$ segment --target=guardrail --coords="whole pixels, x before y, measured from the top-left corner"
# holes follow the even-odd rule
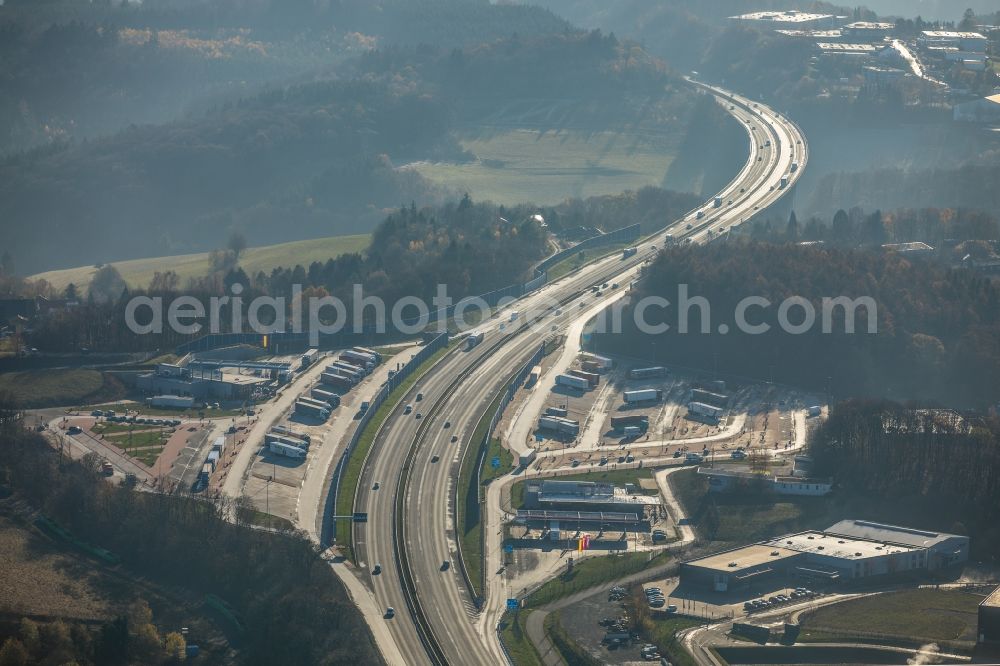
[[[503,388],[504,395],[478,445],[477,457],[474,477],[469,482],[475,484],[477,496],[476,508],[478,521],[482,522],[482,470],[492,437],[503,416],[505,409],[513,400],[517,390],[521,386],[533,367],[538,364],[545,353],[544,341],[519,370],[512,375]],[[456,514],[454,522],[455,538],[459,555],[458,560],[463,579],[476,606],[477,610],[481,608],[482,599],[476,592],[471,580],[462,548],[461,532],[466,527],[458,521],[459,493],[464,490],[456,482],[453,493],[453,498]],[[480,589],[486,589],[486,577],[485,566],[480,569]],[[480,528],[480,548],[485,558],[485,530]],[[465,460],[472,452],[471,447],[466,449],[459,465],[459,471],[464,467]],[[493,405],[493,399],[488,404]]]
[[[354,432],[339,460],[335,469],[330,491],[328,495],[325,507],[323,525],[320,531],[320,543],[323,548],[328,547],[331,540],[336,538],[336,521],[327,521],[324,517],[331,515],[339,494],[342,475],[357,444],[367,425],[394,389],[398,387],[425,360],[448,344],[448,333],[443,333],[429,342],[422,348],[387,381],[370,400],[369,407],[359,420]]]

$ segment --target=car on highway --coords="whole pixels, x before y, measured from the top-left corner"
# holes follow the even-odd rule
[[[419,420],[420,419],[422,418],[422,414],[419,412],[418,411],[415,415],[415,419]]]
[[[686,230],[691,230],[693,227],[693,225],[689,223],[689,224],[686,225]]]
[[[70,435],[82,433],[82,429],[80,427],[73,425],[75,426],[70,426],[67,430],[68,434],[72,434]]]
[[[424,396],[422,392],[418,392],[415,397],[415,400],[419,402],[420,401],[422,401]]]
[[[412,405],[408,404],[406,404],[404,408],[404,415],[409,414],[412,412]]]
[[[452,435],[450,441],[453,443],[457,441],[458,440],[458,436],[456,435]]]
[[[376,563],[372,570],[372,574],[375,575],[380,575],[382,570],[381,565]]]
[[[377,480],[373,485],[372,490],[377,490],[380,488],[380,484]]]
[[[439,460],[439,456],[435,454],[431,458],[431,463],[437,463]]]
[[[451,422],[446,420],[443,427],[446,429],[451,427]]]
[[[599,464],[603,466],[607,464],[608,463],[608,459],[605,455],[600,458]]]
[[[395,612],[394,608],[390,606],[391,607],[387,607],[384,616],[385,619],[390,619],[394,617],[395,613]]]
[[[444,560],[441,565],[440,570],[443,571],[447,571],[450,567],[450,561],[448,560]]]

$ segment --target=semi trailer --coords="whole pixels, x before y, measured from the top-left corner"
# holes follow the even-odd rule
[[[570,369],[567,373],[573,376],[581,378],[586,380],[592,388],[598,386],[601,377],[597,374],[580,370]]]
[[[575,437],[579,434],[579,422],[564,418],[553,416],[544,416],[539,419],[538,425],[539,429],[548,430]]]
[[[628,405],[659,401],[663,398],[663,393],[662,389],[643,389],[641,390],[625,391],[623,394],[624,403]]]
[[[584,391],[591,389],[591,385],[588,380],[583,378],[565,374],[560,374],[555,377],[556,385],[563,386]]]
[[[613,429],[618,430],[628,427],[641,427],[643,430],[648,429],[649,417],[644,415],[630,415],[628,416],[611,417],[611,424]]]

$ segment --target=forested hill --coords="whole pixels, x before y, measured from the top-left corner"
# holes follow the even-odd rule
[[[810,453],[815,461],[817,474],[832,476],[847,496],[866,498],[868,510],[881,511],[889,507],[904,507],[905,515],[860,515],[856,517],[903,523],[907,516],[915,520],[914,526],[971,535],[973,549],[984,557],[994,557],[1000,547],[1000,421],[995,414],[985,416],[922,408],[885,401],[850,400],[834,406],[827,421],[820,426],[810,443]]]
[[[818,183],[807,206],[808,210],[833,210],[846,203],[867,208],[920,207],[961,207],[976,208],[1000,215],[1000,190],[995,186],[1000,180],[1000,164],[977,163],[954,168],[934,168],[907,170],[897,169],[877,169],[859,172],[829,174]]]
[[[634,357],[705,368],[831,391],[838,396],[888,396],[899,400],[924,399],[962,407],[993,405],[1000,399],[1000,289],[986,277],[925,262],[911,263],[897,254],[864,250],[845,250],[821,246],[778,245],[750,241],[677,248],[663,254],[644,274],[633,303],[650,294],[668,298],[671,308],[649,307],[645,318],[654,324],[665,320],[672,329],[656,336],[637,331],[631,314],[624,317],[624,333],[598,336],[598,348]],[[838,310],[831,320],[832,334],[822,333],[822,297],[872,297],[877,305],[877,334],[868,334],[867,310],[857,310],[856,334],[844,334],[843,312]],[[794,295],[811,301],[817,315],[815,326],[804,334],[782,332],[777,317],[779,303]],[[707,297],[711,310],[711,333],[701,333],[699,309],[692,307],[688,334],[678,333],[678,288],[688,284],[689,294]],[[755,306],[747,312],[747,321],[771,325],[769,332],[757,335],[737,331],[734,312],[741,298],[761,295],[773,304],[766,309]],[[802,322],[802,310],[796,306],[787,317],[794,325]],[[719,334],[718,325],[729,325],[729,334]]]
[[[533,95],[556,94],[570,101],[587,101],[585,117],[606,121],[610,113],[630,118],[650,106],[650,99],[669,99],[679,119],[694,105],[695,94],[638,47],[598,33],[569,32],[537,38],[513,37],[485,46],[457,50],[426,47],[375,52],[361,59],[337,79],[283,87],[222,106],[198,118],[161,125],[132,127],[106,139],[56,146],[7,158],[0,166],[0,217],[7,246],[22,273],[69,265],[220,248],[235,229],[243,232],[252,245],[369,230],[392,208],[412,200],[422,205],[442,200],[444,195],[413,172],[393,169],[400,161],[463,157],[449,132],[456,122],[474,122],[477,114],[516,94]]]
[[[146,0],[142,2],[91,2],[84,0],[8,0],[0,5],[0,155],[64,139],[92,137],[136,124],[174,120],[226,100],[250,94],[269,82],[315,79],[347,59],[373,48],[401,45],[432,44],[445,49],[492,41],[516,34],[527,37],[571,30],[567,21],[535,6],[492,4],[486,0],[338,0],[330,2],[267,0],[250,3],[239,0]]]

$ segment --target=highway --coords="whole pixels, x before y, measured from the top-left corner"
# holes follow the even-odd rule
[[[708,243],[786,194],[802,171],[808,159],[806,141],[794,124],[761,105],[719,89],[692,82],[719,96],[726,109],[745,127],[750,139],[749,159],[739,174],[719,195],[723,204],[716,209],[711,201],[702,207],[702,220],[694,212],[639,245],[639,254],[626,260],[614,255],[587,266],[527,296],[513,306],[522,314],[516,322],[510,322],[507,310],[483,326],[486,340],[473,350],[454,349],[422,378],[391,414],[373,444],[355,499],[355,511],[367,511],[370,522],[355,525],[353,537],[357,559],[380,607],[394,607],[396,615],[386,621],[396,648],[406,664],[444,663],[455,664],[505,663],[495,630],[493,613],[478,614],[460,572],[455,539],[453,499],[462,450],[466,448],[480,417],[506,379],[521,366],[546,336],[567,330],[572,323],[621,293],[610,289],[599,299],[588,292],[589,286],[617,280],[622,289],[669,233],[676,242]],[[497,530],[496,517],[488,517],[486,529]],[[404,404],[413,405],[411,414],[404,414]],[[553,314],[556,302],[561,303],[561,314]],[[423,401],[416,402],[416,392],[423,392]],[[781,185],[782,178],[790,178],[786,188]],[[382,573],[371,573],[377,563]]]

